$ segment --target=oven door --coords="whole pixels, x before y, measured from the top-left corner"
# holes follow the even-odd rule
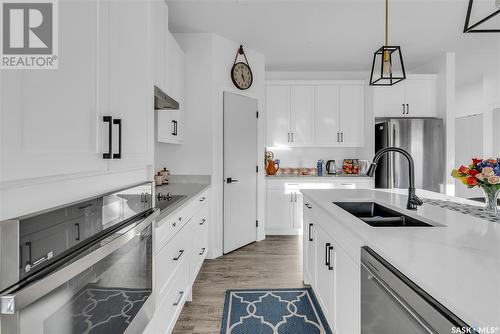
[[[86,248],[78,251],[72,256],[61,260],[56,268],[51,267],[33,278],[29,283],[14,287],[0,295],[1,333],[58,333],[137,333],[142,332],[154,311],[154,302],[152,298],[152,224],[158,214],[158,210],[152,210],[143,216],[137,217],[124,227],[105,235]]]

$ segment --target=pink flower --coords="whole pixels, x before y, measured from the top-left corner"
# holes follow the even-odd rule
[[[481,173],[479,173],[474,176],[479,180],[483,181],[485,178],[485,176]]]
[[[494,176],[495,175],[494,171],[492,167],[484,167],[482,170],[482,174],[486,177]]]
[[[487,178],[488,182],[488,183],[493,184],[500,184],[500,176],[490,176]]]

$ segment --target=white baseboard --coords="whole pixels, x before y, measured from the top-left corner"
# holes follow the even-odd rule
[[[301,235],[303,234],[303,230],[301,229],[281,229],[267,228],[266,231],[266,235]]]

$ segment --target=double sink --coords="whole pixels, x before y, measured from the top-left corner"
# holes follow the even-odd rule
[[[391,209],[374,202],[334,202],[332,203],[353,215],[372,227],[435,227],[435,226]]]

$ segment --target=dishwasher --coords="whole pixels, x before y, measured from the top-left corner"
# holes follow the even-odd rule
[[[361,334],[424,334],[433,333],[439,334],[464,333],[458,330],[467,329],[466,333],[478,334],[474,328],[468,325],[400,272],[370,248],[366,246],[361,248]]]

